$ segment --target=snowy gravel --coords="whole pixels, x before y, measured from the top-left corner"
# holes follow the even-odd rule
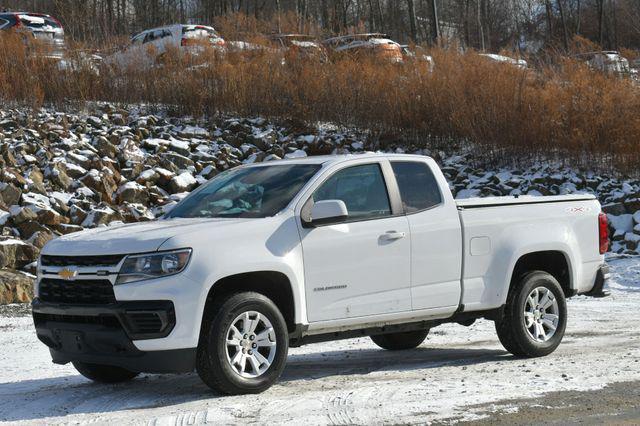
[[[284,376],[277,385],[261,395],[222,397],[212,394],[194,374],[181,376],[148,375],[124,385],[96,385],[78,375],[71,366],[52,365],[46,347],[38,342],[29,317],[0,312],[0,421],[10,423],[23,422],[29,424],[58,423],[146,424],[161,425],[250,423],[267,424],[332,424],[421,423],[452,418],[473,419],[479,415],[474,406],[508,399],[534,397],[553,391],[598,389],[610,383],[640,379],[640,331],[638,327],[640,296],[640,258],[610,259],[613,277],[611,284],[612,296],[605,299],[594,299],[581,296],[569,300],[569,321],[564,342],[554,354],[540,359],[518,360],[506,353],[500,345],[490,322],[480,321],[468,328],[452,324],[438,327],[418,349],[400,352],[385,352],[365,338],[311,345],[291,350]]]

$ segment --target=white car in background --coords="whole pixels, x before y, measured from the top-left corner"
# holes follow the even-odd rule
[[[225,40],[217,33],[213,27],[201,25],[191,25],[175,24],[146,30],[132,37],[130,45],[122,51],[116,53],[105,60],[106,64],[122,67],[136,66],[149,67],[156,65],[169,50],[174,49],[195,56],[203,52],[206,47],[217,49],[225,49]]]
[[[518,68],[525,69],[529,66],[524,59],[515,59],[504,55],[492,54],[483,53],[478,55],[484,58],[486,58],[494,62],[507,64],[512,65]]]
[[[628,60],[616,51],[598,51],[596,52],[590,52],[577,55],[578,58],[584,59],[590,68],[606,73],[625,76],[631,74],[631,68]]]

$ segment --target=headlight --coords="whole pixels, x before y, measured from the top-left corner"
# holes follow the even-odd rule
[[[127,256],[119,272],[116,284],[122,284],[167,276],[176,274],[182,271],[187,265],[191,255],[192,249],[184,249],[172,251]]]

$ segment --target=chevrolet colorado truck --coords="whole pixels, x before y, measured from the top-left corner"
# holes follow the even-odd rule
[[[468,325],[481,318],[494,321],[499,340],[508,351],[521,358],[549,355],[561,343],[567,322],[566,298],[578,294],[603,295],[608,272],[603,256],[608,246],[607,220],[594,196],[504,197],[455,200],[437,163],[429,157],[393,154],[364,154],[358,155],[314,157],[245,165],[223,172],[195,190],[157,221],[101,227],[56,238],[45,246],[39,259],[33,313],[37,337],[49,347],[54,363],[72,363],[81,374],[94,381],[114,383],[129,380],[141,372],[164,373],[197,372],[205,383],[218,392],[232,394],[261,392],[276,382],[284,368],[289,347],[322,341],[367,336],[385,350],[411,349],[421,344],[432,327],[452,322]]]

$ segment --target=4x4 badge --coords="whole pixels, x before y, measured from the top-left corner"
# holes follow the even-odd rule
[[[71,270],[66,268],[58,272],[58,276],[63,279],[69,281],[74,280],[77,276],[79,271],[75,270]]]

